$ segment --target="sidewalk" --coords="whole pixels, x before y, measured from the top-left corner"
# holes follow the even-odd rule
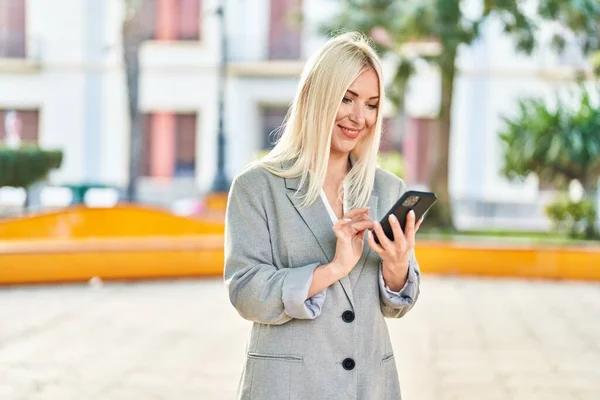
[[[250,323],[241,319],[229,304],[222,282],[218,279],[124,284],[48,286],[0,289],[0,400],[60,400],[233,399],[243,360],[246,336]],[[420,300],[412,311],[402,320],[388,320],[393,341],[405,400],[580,399],[600,399],[600,284],[447,278],[424,276]]]

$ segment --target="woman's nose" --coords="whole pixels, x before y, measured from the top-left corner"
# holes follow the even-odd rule
[[[353,108],[351,115],[350,114],[350,119],[354,122],[358,124],[364,124],[365,120],[364,111],[361,106],[357,105]]]

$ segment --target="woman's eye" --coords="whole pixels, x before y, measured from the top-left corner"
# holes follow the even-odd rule
[[[350,103],[353,101],[350,98],[346,97],[344,97],[342,101],[344,103]]]
[[[378,108],[378,104],[368,104],[367,107],[372,110],[376,109]]]

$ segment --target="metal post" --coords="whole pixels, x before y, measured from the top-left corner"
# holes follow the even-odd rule
[[[218,109],[219,121],[218,126],[217,149],[217,170],[211,191],[214,192],[228,192],[230,185],[229,180],[225,172],[225,159],[226,141],[224,131],[224,107],[225,85],[227,62],[227,41],[225,25],[225,13],[224,4],[225,0],[222,0],[216,12],[220,19],[220,30],[221,54],[219,70]]]

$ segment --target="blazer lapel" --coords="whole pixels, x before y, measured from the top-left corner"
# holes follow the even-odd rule
[[[366,232],[365,232],[363,252],[361,257],[357,265],[349,274],[350,286],[354,287],[365,265],[367,259],[371,250],[369,245],[367,241]],[[370,218],[375,221],[379,218],[377,213],[378,197],[372,194],[369,200],[369,210]]]
[[[290,200],[314,236],[328,261],[331,262],[335,255],[336,243],[336,239],[332,229],[332,222],[327,210],[320,198],[308,207],[299,207],[302,201],[302,197],[306,192],[303,187],[298,191],[300,183],[300,178],[286,178],[285,183],[288,190],[287,196]],[[352,298],[351,286],[349,277],[345,276],[339,280],[346,295],[352,306],[354,306]]]

